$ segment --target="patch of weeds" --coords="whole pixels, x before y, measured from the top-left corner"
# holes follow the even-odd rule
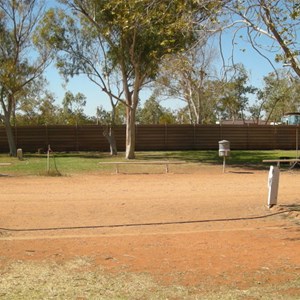
[[[186,289],[178,287],[162,287],[153,281],[149,275],[138,275],[127,273],[123,273],[115,275],[106,273],[99,268],[96,270],[89,268],[90,262],[88,259],[81,258],[61,265],[45,263],[45,264],[18,262],[13,264],[3,272],[0,282],[0,299],[99,299],[125,299],[151,299],[155,300],[166,299],[170,296],[173,299],[186,299],[187,293]]]
[[[258,284],[248,289],[242,290],[235,288],[223,286],[218,286],[213,290],[208,291],[206,287],[162,286],[152,279],[150,275],[146,274],[137,274],[127,273],[111,274],[106,272],[100,268],[95,268],[92,261],[88,258],[82,257],[67,262],[63,264],[49,263],[26,262],[18,261],[8,266],[1,271],[0,286],[0,299],[33,299],[83,299],[112,300],[117,299],[128,300],[147,299],[152,300],[171,299],[194,300],[213,300],[220,299],[224,300],[247,299],[279,299],[290,300],[299,299],[299,290],[300,278],[285,284],[274,285]]]

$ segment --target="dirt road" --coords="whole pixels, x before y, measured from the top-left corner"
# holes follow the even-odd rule
[[[271,210],[267,209],[267,171],[228,169],[224,175],[218,166],[203,166],[196,174],[85,174],[62,177],[0,177],[0,266],[4,267],[16,260],[42,262],[48,261],[63,262],[78,257],[90,257],[95,267],[100,266],[110,272],[116,273],[121,272],[146,273],[167,285],[201,286],[211,287],[216,285],[243,288],[259,284],[285,283],[300,277],[300,172],[285,172],[280,175],[279,205]],[[300,295],[300,287],[292,290],[294,294]]]

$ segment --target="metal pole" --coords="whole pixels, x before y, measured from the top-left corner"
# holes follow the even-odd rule
[[[223,173],[225,173],[225,172],[226,158],[224,154],[223,159]]]

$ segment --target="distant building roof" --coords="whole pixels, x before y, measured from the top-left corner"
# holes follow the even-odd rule
[[[285,116],[296,115],[300,115],[300,112],[288,112],[290,113],[286,113]]]
[[[239,119],[237,120],[221,120],[216,122],[216,124],[227,125],[253,125],[266,125],[266,121],[264,120],[257,120],[259,121],[253,120],[243,120]]]

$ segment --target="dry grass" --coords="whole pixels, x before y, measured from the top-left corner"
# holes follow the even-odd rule
[[[166,299],[209,300],[220,299],[224,300],[241,299],[299,299],[300,285],[300,278],[296,281],[283,285],[256,286],[246,290],[242,290],[222,287],[220,288],[216,287],[216,291],[206,291],[205,287],[191,288],[179,286],[163,286],[153,281],[149,275],[145,274],[134,274],[128,273],[114,274],[106,273],[101,268],[96,269],[92,267],[93,263],[87,258],[77,258],[76,260],[70,261],[63,264],[51,263],[48,262],[44,264],[33,262],[26,262],[19,261],[11,264],[1,271],[0,286],[0,299],[10,300],[11,299],[78,299],[76,300],[93,299],[109,300],[116,299],[146,299],[157,300]]]

